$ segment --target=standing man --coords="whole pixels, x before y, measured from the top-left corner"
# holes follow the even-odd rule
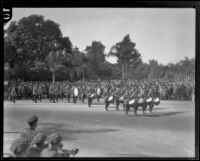
[[[43,93],[42,84],[39,84],[38,87],[38,98],[40,101],[41,102],[42,97]]]
[[[36,83],[33,87],[33,93],[32,91],[33,95],[33,103],[35,101],[36,104],[37,102],[37,93],[38,95],[37,91],[38,92],[37,88],[37,84]]]
[[[14,104],[15,102],[15,100],[17,96],[16,89],[16,87],[14,85],[11,90],[11,96],[10,94],[11,102],[13,101]]]

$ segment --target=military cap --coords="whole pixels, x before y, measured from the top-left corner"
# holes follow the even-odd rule
[[[35,116],[31,116],[27,121],[29,124],[33,124],[38,121],[38,117],[34,115]]]
[[[55,133],[54,133],[50,135],[49,135],[47,139],[46,140],[47,142],[53,145],[57,145],[61,142],[62,138],[59,134]]]
[[[33,138],[31,141],[31,144],[41,144],[45,142],[46,138],[46,136],[42,133],[37,133]]]
[[[23,138],[19,138],[15,140],[14,141],[11,145],[10,149],[12,153],[13,152],[15,154],[19,154],[23,152],[29,147],[29,143],[27,139]]]

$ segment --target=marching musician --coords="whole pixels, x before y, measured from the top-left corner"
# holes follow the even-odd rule
[[[11,90],[10,99],[12,103],[12,100],[14,104],[15,102],[15,100],[17,96],[16,90],[16,86],[13,86]]]

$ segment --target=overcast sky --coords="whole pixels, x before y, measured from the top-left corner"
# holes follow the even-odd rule
[[[104,53],[108,53],[111,47],[123,39],[126,34],[130,35],[132,41],[136,43],[136,47],[142,55],[142,61],[147,62],[151,59],[156,59],[160,63],[165,64],[178,62],[186,56],[190,58],[195,57],[195,9],[173,8],[169,9],[165,8],[161,9],[157,8],[13,8],[13,15],[12,20],[18,20],[32,14],[39,14],[43,15],[45,19],[50,19],[60,24],[60,28],[64,36],[68,36],[73,44],[73,46],[77,46],[82,52],[86,47],[87,45],[91,45],[92,41],[101,41],[106,48]],[[108,58],[109,62],[115,62],[116,58]]]

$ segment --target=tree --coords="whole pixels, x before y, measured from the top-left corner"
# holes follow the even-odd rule
[[[51,46],[52,51],[50,51],[48,57],[47,55],[46,59],[52,72],[52,81],[55,82],[55,73],[57,69],[58,71],[60,67],[61,68],[63,69],[63,65],[62,64],[65,59],[71,59],[72,55],[72,45],[68,37],[65,37],[61,38],[57,39],[59,40],[55,40],[51,43],[52,47]]]
[[[87,62],[88,60],[84,54],[85,53],[80,52],[78,48],[76,47],[72,49],[72,51],[71,55],[67,57],[65,56],[62,62],[62,63],[65,67],[65,74],[67,74],[71,80],[83,79],[83,81],[85,80],[85,76],[86,72],[88,69]]]
[[[44,20],[43,16],[39,15],[30,15],[32,16],[25,17],[16,22],[11,23],[7,30],[6,31],[6,35],[8,35],[4,38],[15,48],[17,52],[15,53],[16,61],[22,61],[26,62],[27,66],[27,68],[29,67],[33,67],[34,60],[37,59],[43,61],[44,61],[47,56],[52,50],[52,42],[62,37],[62,33],[61,32],[58,24],[50,20]]]
[[[104,55],[105,46],[99,41],[93,41],[91,45],[86,47],[85,52],[86,57],[88,60],[88,65],[90,69],[93,69],[89,71],[91,72],[89,73],[91,73],[93,78],[96,79],[99,77],[101,77],[102,73],[101,69],[102,65],[105,61],[105,53]]]
[[[6,33],[4,38],[5,42],[4,44],[6,52],[5,56],[6,60],[5,61],[13,62],[18,64],[25,63],[24,67],[28,70],[29,69],[37,71],[40,70],[48,65],[52,71],[53,77],[52,75],[52,80],[55,81],[55,72],[61,65],[61,61],[64,57],[68,57],[72,52],[72,43],[68,37],[63,37],[58,24],[51,20],[45,20],[43,16],[39,15],[30,15],[32,16],[25,17],[21,19],[17,22],[16,21],[12,22],[8,28],[5,32]]]
[[[135,47],[136,45],[136,43],[132,42],[129,35],[126,35],[120,43],[119,41],[116,45],[112,46],[108,55],[109,56],[113,56],[117,57],[119,65],[120,64],[121,64],[122,72],[122,79],[126,79],[127,77],[128,70],[130,65],[133,67],[136,62],[140,62],[141,60],[140,55],[141,55]]]

